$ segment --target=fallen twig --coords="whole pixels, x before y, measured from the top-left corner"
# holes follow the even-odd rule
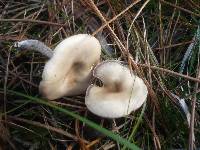
[[[58,26],[62,27],[67,26],[69,25],[63,24],[61,24],[47,21],[39,20],[25,19],[0,19],[0,22],[28,22],[42,24],[51,25]]]
[[[196,78],[186,75],[176,72],[166,69],[155,66],[150,66],[146,64],[137,64],[139,67],[148,68],[150,67],[151,69],[160,71],[168,73],[172,75],[184,78],[192,81],[199,82],[200,82],[200,79]]]

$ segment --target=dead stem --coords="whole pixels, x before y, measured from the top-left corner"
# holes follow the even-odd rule
[[[63,24],[46,21],[40,20],[25,19],[0,19],[0,22],[26,22],[33,23],[44,24],[54,26],[58,26],[63,27],[68,25],[64,24]]]
[[[200,17],[200,14],[195,13],[191,11],[181,7],[173,4],[169,2],[162,0],[160,0],[161,2],[168,5],[176,8],[190,14],[195,16]]]
[[[9,118],[8,116],[9,120],[13,120],[22,122],[32,125],[47,129],[47,130],[51,130],[52,131],[60,134],[70,138],[76,141],[79,139],[75,136],[59,128],[56,128],[52,126],[43,124],[39,122],[29,120],[17,117],[9,116]],[[6,123],[10,123],[8,122],[10,121],[6,122]],[[87,141],[84,142],[88,143]]]
[[[190,125],[189,140],[189,145],[188,149],[191,150],[193,150],[195,147],[195,139],[194,128],[195,124],[194,126],[195,122],[195,111],[197,99],[197,91],[199,86],[199,82],[196,82],[194,90],[195,93],[193,98],[192,101],[192,109],[191,114]],[[196,77],[199,79],[200,79],[200,51],[199,49],[198,58],[197,73]]]
[[[136,4],[142,0],[137,0],[135,1],[127,7],[117,15],[105,23],[94,32],[93,31],[92,35],[95,35],[102,30],[108,25],[117,19],[122,15],[128,11],[130,9]]]
[[[196,82],[200,82],[200,79],[196,78],[186,75],[176,72],[163,68],[155,66],[149,66],[146,64],[138,64],[138,66],[145,68],[146,68],[150,67],[151,69],[156,70],[163,72],[169,73],[170,75],[184,78],[188,80],[195,81]]]

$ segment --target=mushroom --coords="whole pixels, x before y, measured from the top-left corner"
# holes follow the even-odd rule
[[[87,88],[90,84],[90,82],[92,75],[91,70],[92,72],[93,67],[97,64],[100,59],[101,50],[101,46],[98,40],[94,37],[90,35],[86,34],[79,34],[70,37],[64,40],[56,46],[53,55],[50,59],[45,65],[42,77],[42,81],[40,82],[39,89],[40,93],[49,100],[53,100],[59,98],[63,96],[71,96],[81,94],[85,92]]]
[[[104,86],[100,87],[96,85],[91,85],[87,88],[85,100],[86,105],[89,110],[93,113],[99,116],[107,118],[117,118],[122,117],[128,115],[133,111],[137,110],[146,100],[148,92],[147,88],[142,79],[137,76],[133,74],[131,74],[130,69],[126,66],[125,66],[118,61],[113,60],[105,61],[99,64],[94,68],[93,72],[93,76],[97,78],[102,81],[103,85]]]

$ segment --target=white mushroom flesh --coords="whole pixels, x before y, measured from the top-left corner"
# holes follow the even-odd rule
[[[102,81],[103,85],[104,86],[100,87],[96,85],[92,85],[87,89],[85,101],[87,108],[93,113],[99,116],[107,118],[117,118],[125,116],[129,114],[139,108],[145,101],[148,93],[147,88],[142,79],[135,75],[131,73],[128,67],[123,65],[118,61],[106,61],[96,66],[96,67],[93,72],[93,75],[97,78],[98,78]]]
[[[41,93],[48,99],[53,100],[59,98],[63,96],[70,96],[84,93],[90,83],[91,76],[91,72],[93,68],[93,66],[97,64],[100,58],[101,51],[101,47],[99,41],[94,37],[90,35],[86,34],[79,34],[70,37],[64,40],[55,48],[54,53],[52,57],[46,64],[43,71],[42,80],[39,87]]]

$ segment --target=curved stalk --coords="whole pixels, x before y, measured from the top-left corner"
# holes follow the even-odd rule
[[[52,49],[51,49],[42,42],[38,41],[39,40],[35,40],[29,39],[31,40],[25,40],[18,42],[17,41],[14,45],[14,47],[21,49],[30,50],[39,52],[45,56],[49,58],[50,58],[53,56],[53,52]]]

